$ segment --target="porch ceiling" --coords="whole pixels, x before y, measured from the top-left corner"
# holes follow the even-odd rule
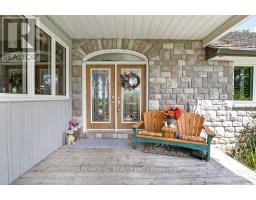
[[[206,40],[207,44],[211,40],[223,33],[244,19],[246,17],[235,18],[239,16],[227,15],[174,15],[165,16],[157,15],[136,16],[128,15],[130,16],[107,15],[109,16],[97,15],[94,16],[90,15],[81,16],[61,15],[52,15],[48,17],[65,31],[72,39],[93,38],[118,38],[141,39],[174,39],[197,40]],[[221,32],[217,33],[215,32],[220,27]],[[228,25],[224,29],[224,25]]]

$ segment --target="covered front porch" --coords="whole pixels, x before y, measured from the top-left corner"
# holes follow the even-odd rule
[[[238,167],[237,172],[245,169],[246,173],[239,174],[231,170],[213,155],[210,163],[177,152],[171,155],[160,152],[156,154],[141,152],[141,149],[133,150],[130,145],[126,148],[79,148],[64,146],[68,127],[68,121],[72,118],[78,119],[82,124],[82,137],[104,138],[107,134],[112,139],[131,139],[130,135],[121,131],[131,131],[133,125],[143,120],[143,112],[150,110],[163,110],[164,106],[177,105],[184,111],[196,111],[206,117],[206,124],[218,134],[214,143],[232,148],[235,143],[235,134],[241,130],[249,120],[251,109],[243,110],[234,110],[230,104],[233,100],[234,66],[232,61],[206,60],[206,47],[213,41],[219,38],[233,27],[248,18],[248,16],[120,16],[36,16],[37,36],[33,39],[42,46],[38,51],[42,57],[47,54],[47,60],[42,60],[39,66],[35,61],[27,63],[28,68],[23,67],[19,77],[28,84],[19,91],[10,84],[4,72],[0,98],[0,113],[9,113],[0,120],[1,126],[6,128],[5,132],[1,131],[1,146],[0,184],[27,184],[250,184],[255,182],[248,178],[251,174],[247,169]],[[136,93],[125,92],[119,76],[124,73],[135,72],[139,82]],[[12,63],[7,66],[5,62],[2,69],[12,70]],[[36,81],[40,76],[43,81]],[[237,116],[241,121],[236,123]],[[230,166],[237,165],[231,162]],[[114,132],[109,134],[106,130]]]

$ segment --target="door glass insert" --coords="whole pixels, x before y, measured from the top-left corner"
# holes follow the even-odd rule
[[[101,122],[110,122],[110,70],[108,69],[103,69],[99,70],[95,69],[92,69],[91,74],[91,87],[92,85],[91,92],[91,98],[92,106],[91,104],[92,112],[91,121],[96,123]]]
[[[121,76],[122,82],[121,94],[122,102],[122,122],[125,123],[129,123],[139,122],[140,120],[141,104],[140,106],[141,100],[141,86],[140,82],[141,76],[141,69],[131,69],[125,68],[127,69],[122,69],[121,72],[122,78]],[[122,80],[125,79],[127,80]]]

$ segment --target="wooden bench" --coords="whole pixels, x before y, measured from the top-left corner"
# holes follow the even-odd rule
[[[151,111],[143,113],[144,121],[138,123],[133,125],[134,135],[134,148],[137,148],[138,143],[151,143],[171,145],[186,148],[203,151],[206,152],[206,160],[209,161],[210,157],[210,148],[213,137],[215,137],[215,133],[208,128],[208,127],[204,125],[205,118],[199,114],[191,113],[182,113],[181,117],[177,121],[177,131],[174,138],[166,138],[163,133],[162,129],[163,125],[164,117],[163,113],[159,111]],[[203,129],[206,131],[207,137],[205,141],[200,137],[200,134]]]

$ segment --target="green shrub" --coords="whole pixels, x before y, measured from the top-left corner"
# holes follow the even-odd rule
[[[251,165],[253,169],[256,169],[256,153],[254,152],[255,153],[251,153],[251,155],[250,159]]]
[[[256,128],[255,123],[253,126],[247,127],[243,130],[238,138],[238,141],[236,145],[235,151],[234,158],[240,161],[241,162],[254,170],[256,170]],[[253,114],[252,117],[255,121],[256,117],[256,114]]]

